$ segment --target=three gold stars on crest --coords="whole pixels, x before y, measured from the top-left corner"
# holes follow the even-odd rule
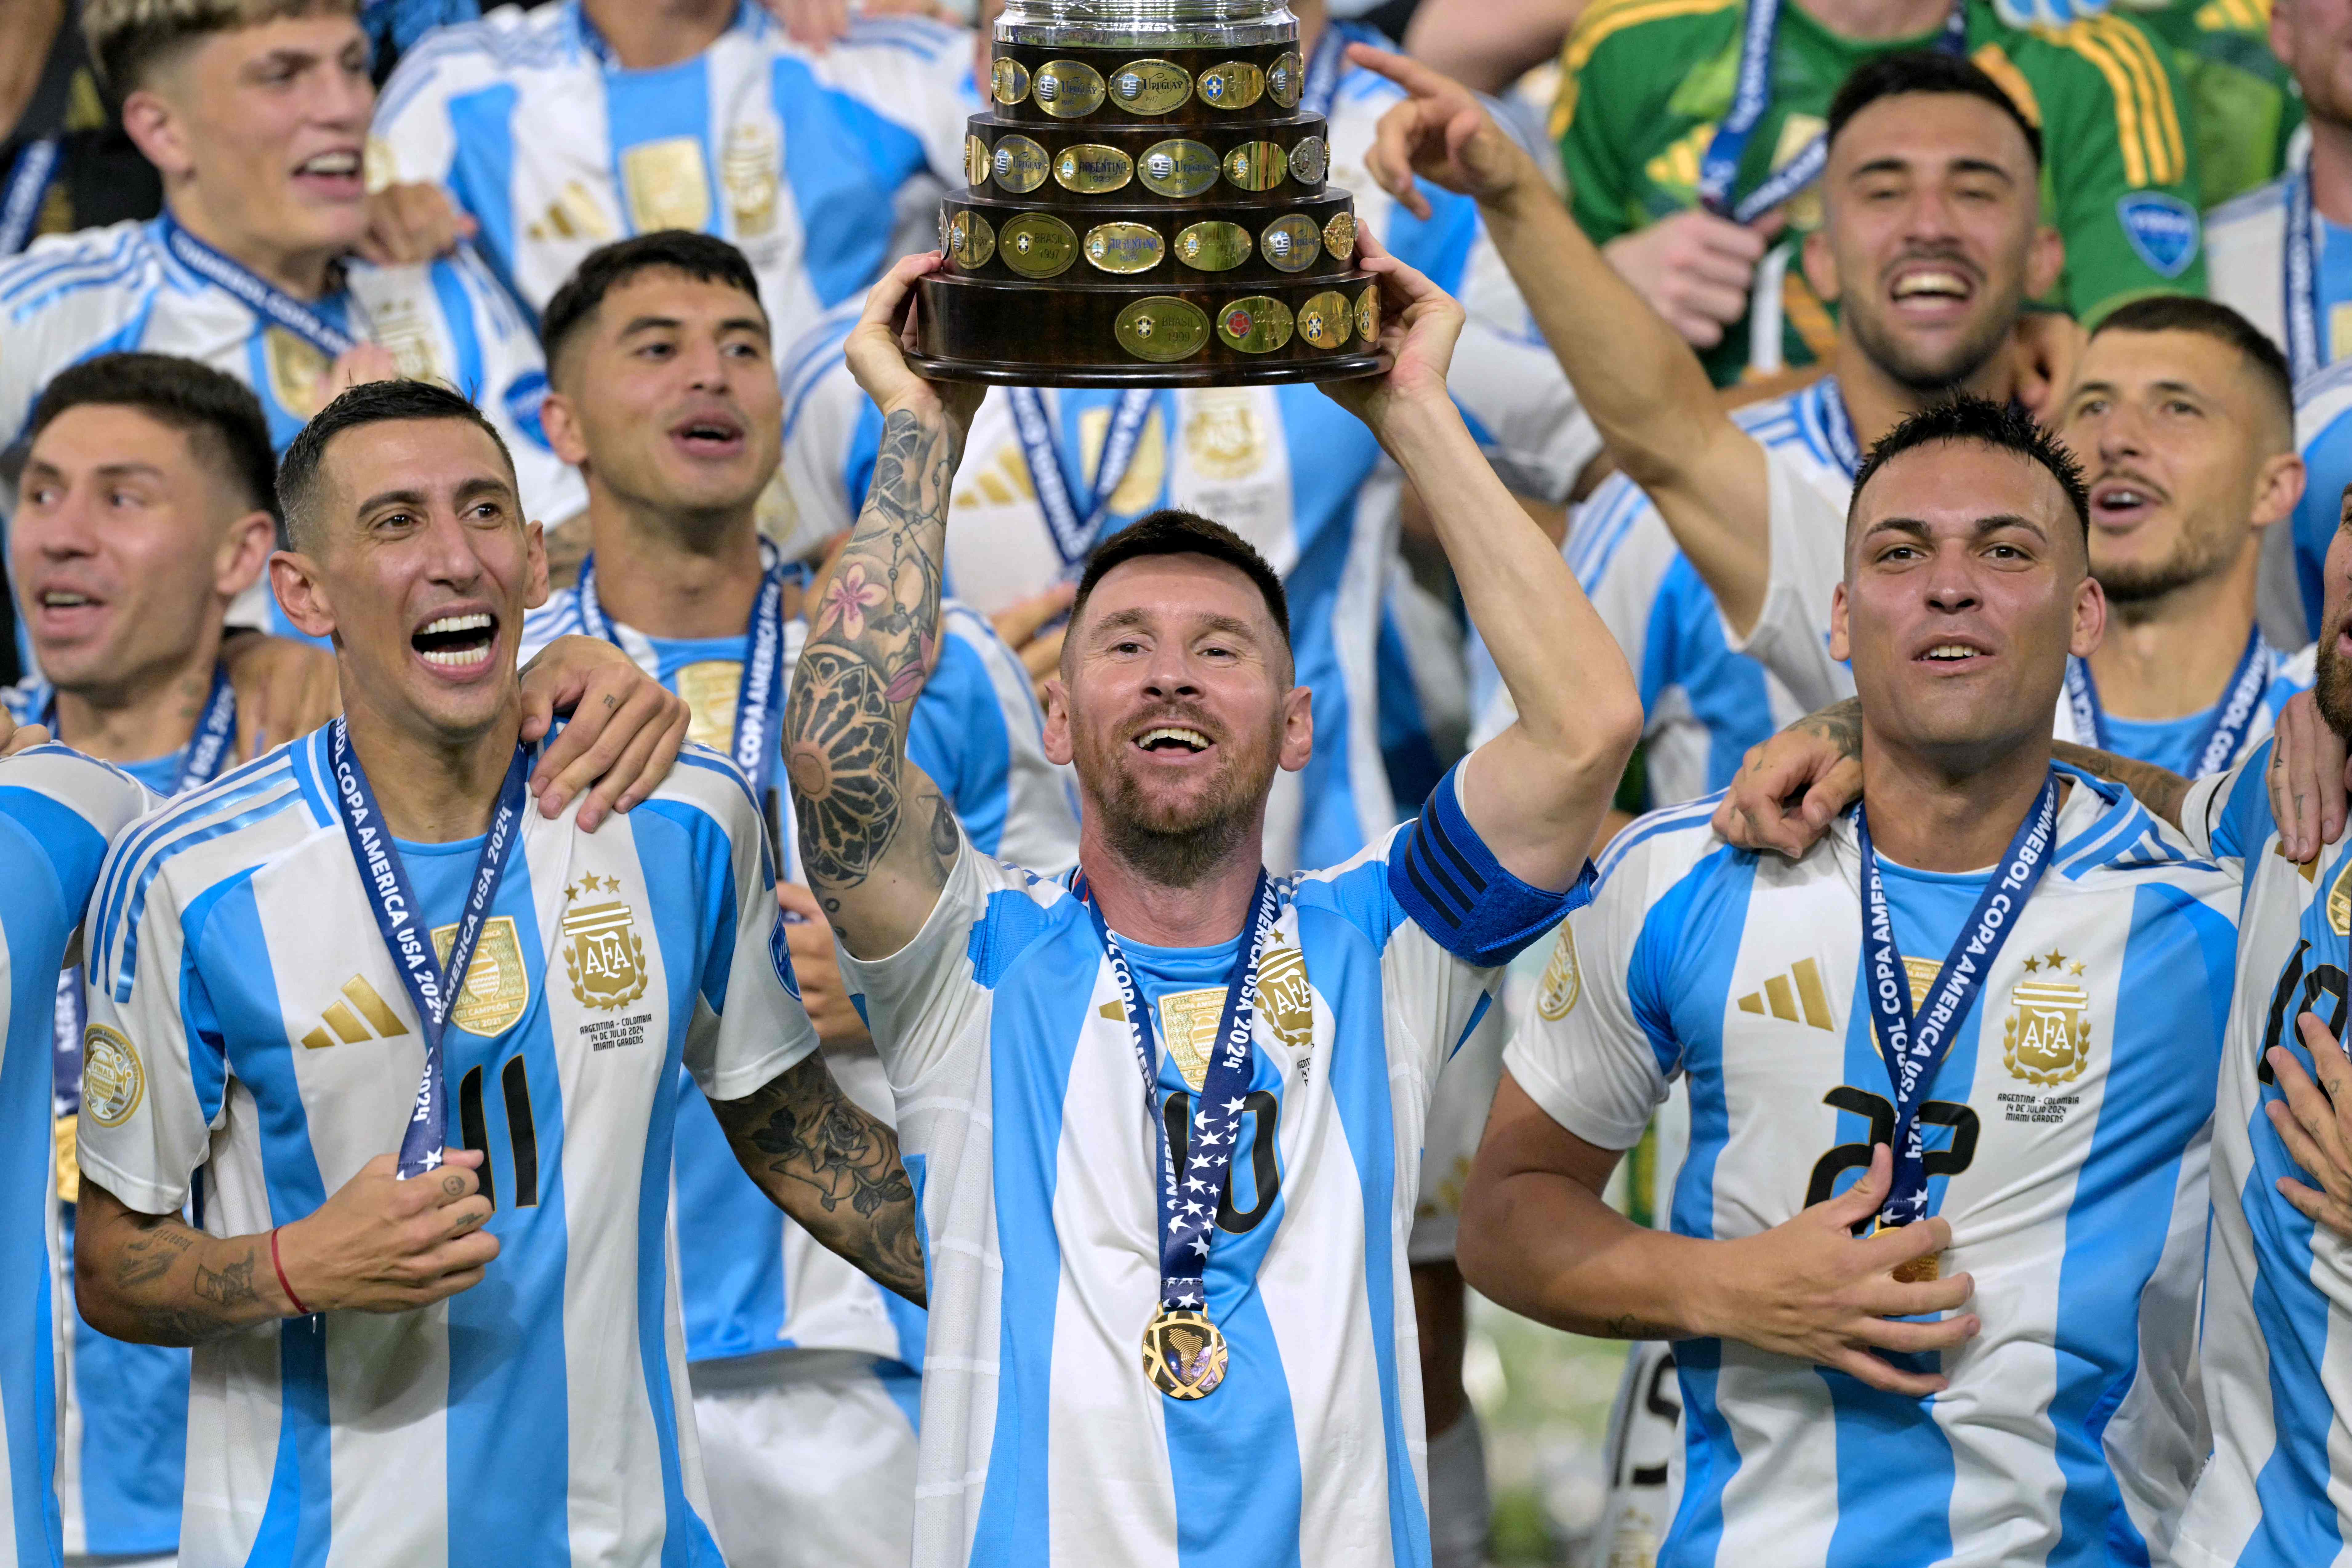
[[[2027,958],[2023,966],[2028,973],[2039,973],[2042,965],[2046,964],[2050,973],[2054,975],[2064,972],[2078,976],[2084,974],[2085,967],[2084,962],[2069,962],[2062,952],[2054,950],[2045,955]]]
[[[594,874],[585,875],[578,886],[569,886],[565,889],[567,902],[576,900],[583,890],[592,894],[599,890],[600,881]],[[603,879],[601,885],[605,891],[619,892],[621,886],[617,878],[609,877]]]

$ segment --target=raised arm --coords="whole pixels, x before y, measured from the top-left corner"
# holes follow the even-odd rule
[[[1638,690],[1616,642],[1585,597],[1560,552],[1513,498],[1486,460],[1446,392],[1445,373],[1463,319],[1462,308],[1427,279],[1390,255],[1367,232],[1361,263],[1380,275],[1384,310],[1382,345],[1393,355],[1393,369],[1381,379],[1326,384],[1326,390],[1363,418],[1422,498],[1474,623],[1492,653],[1518,718],[1465,763],[1462,786],[1463,811],[1505,868],[1530,886],[1558,892],[1574,884],[1643,723]]]
[[[916,279],[940,264],[938,252],[902,258],[870,291],[865,313],[844,344],[848,366],[885,417],[873,484],[835,570],[815,595],[811,632],[793,677],[784,718],[784,744],[804,868],[834,931],[856,956],[886,957],[911,941],[935,906],[956,855],[961,834],[946,796],[906,757],[909,715],[940,648],[941,577],[949,491],[981,388],[925,381],[906,363],[901,347],[912,345],[912,319],[901,314]]]
[[[1410,210],[1428,215],[1415,175],[1477,199],[1488,234],[1616,463],[1647,492],[1739,636],[1754,628],[1769,582],[1769,479],[1762,449],[1724,415],[1706,374],[1685,341],[1609,264],[1546,183],[1531,157],[1496,124],[1468,89],[1413,60],[1360,44],[1349,46],[1349,58],[1392,79],[1411,95],[1385,114],[1366,165],[1372,177]]]

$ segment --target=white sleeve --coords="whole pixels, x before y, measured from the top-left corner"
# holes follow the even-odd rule
[[[1851,672],[1827,651],[1832,590],[1843,578],[1845,518],[1783,454],[1765,446],[1769,489],[1769,563],[1766,597],[1754,628],[1744,641],[1725,626],[1726,645],[1758,660],[1780,679],[1803,708],[1811,711],[1854,694]]]
[[[133,321],[151,298],[147,289],[133,286],[115,287],[89,280],[135,265],[131,257],[144,245],[134,223],[106,229],[44,238],[16,258],[0,260],[0,448],[8,446],[24,430],[37,399],[54,375]]]
[[[704,868],[707,876],[727,876],[733,889],[733,943],[709,953],[683,1061],[706,1097],[716,1101],[740,1099],[765,1086],[818,1049],[818,1037],[802,1003],[783,933],[765,827],[740,775],[727,765],[732,787],[719,794],[722,834],[701,841],[716,850],[723,844],[728,864]],[[695,763],[719,761],[708,752]]]
[[[392,184],[427,183],[447,187],[457,149],[449,105],[453,97],[495,79],[496,59],[480,41],[484,24],[437,32],[404,55],[378,96],[367,149],[367,182],[372,191]],[[462,194],[451,189],[452,196],[465,205]]]
[[[983,108],[971,83],[974,52],[971,30],[905,16],[855,19],[848,39],[812,62],[821,78],[913,134],[920,142],[930,174],[955,189],[962,185],[967,118]]]
[[[987,943],[975,940],[975,928],[988,921],[990,900],[997,893],[1027,887],[1026,875],[985,858],[959,830],[959,857],[933,909],[916,935],[896,952],[877,959],[860,959],[837,943],[841,971],[852,993],[864,998],[866,1017],[882,1064],[902,1104],[911,1089],[980,1037],[973,1027],[987,1005],[988,992],[979,982],[973,953]]]
[[[783,493],[772,509],[763,501],[761,529],[788,560],[805,559],[829,540],[852,527],[866,497],[852,493],[848,475],[860,465],[862,429],[870,402],[848,371],[835,335],[828,345],[822,328],[786,353],[787,403],[780,480],[769,489]],[[808,363],[793,369],[795,355]]]
[[[2277,830],[2268,792],[2268,766],[2273,742],[2266,741],[2224,773],[2200,777],[2193,782],[2181,806],[2181,830],[2198,854],[2228,866],[2240,864],[2260,852]]]
[[[1462,409],[1490,463],[1511,490],[1552,503],[1566,502],[1580,472],[1603,447],[1601,435],[1580,405],[1556,355],[1542,340],[1482,227],[1465,271],[1462,293],[1468,317],[1448,371],[1448,391]]]
[[[1651,905],[1649,847],[1638,844],[1610,869],[1591,903],[1570,914],[1557,938],[1535,1000],[1505,1051],[1505,1067],[1526,1092],[1559,1125],[1595,1147],[1621,1152],[1636,1144],[1680,1066],[1664,1059],[1642,1017],[1633,959]]]
[[[514,463],[527,516],[551,529],[586,510],[586,486],[579,472],[554,454],[543,431],[541,411],[549,386],[539,337],[516,302],[476,251],[465,246],[452,258],[464,277],[467,294],[473,302],[486,381],[478,395],[480,407],[505,442]]]

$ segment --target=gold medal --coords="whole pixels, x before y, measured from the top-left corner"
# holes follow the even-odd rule
[[[1353,326],[1352,310],[1344,295],[1337,291],[1327,291],[1311,296],[1298,309],[1297,321],[1298,334],[1315,348],[1329,350],[1345,346]]]
[[[998,103],[1008,106],[1018,104],[1029,94],[1031,83],[1030,73],[1025,66],[1016,59],[1007,57],[996,59],[992,67],[992,96]]]
[[[978,211],[965,209],[956,211],[948,221],[945,247],[958,266],[966,269],[976,269],[984,265],[995,252],[996,239],[992,226]]]
[[[1248,231],[1233,223],[1211,220],[1192,224],[1178,234],[1176,250],[1179,260],[1202,271],[1223,272],[1246,262],[1255,246]]]
[[[1015,194],[1024,194],[1037,188],[1046,177],[1048,163],[1044,148],[1033,139],[1015,134],[1003,137],[996,143],[992,156],[992,167],[996,181],[1003,189]]]
[[[1037,69],[1033,83],[1033,94],[1037,105],[1048,114],[1062,119],[1074,119],[1088,114],[1104,102],[1107,88],[1101,74],[1092,67],[1073,59],[1051,60]]]
[[[984,184],[990,177],[992,163],[989,149],[985,142],[977,135],[968,135],[966,145],[966,170],[968,184],[975,187]]]
[[[1134,166],[1128,153],[1117,147],[1102,144],[1079,143],[1066,147],[1055,158],[1054,168],[1055,181],[1066,189],[1082,194],[1098,194],[1118,190],[1129,183]]]
[[[1182,105],[1191,95],[1193,81],[1189,71],[1166,59],[1148,58],[1131,61],[1114,73],[1109,83],[1110,94],[1123,109],[1135,113],[1152,115],[1169,112]]]
[[[1356,248],[1356,222],[1352,213],[1344,210],[1334,215],[1326,224],[1323,230],[1323,246],[1339,262],[1345,263],[1350,261]]]
[[[1269,353],[1289,342],[1293,329],[1292,311],[1279,300],[1260,295],[1234,300],[1221,308],[1216,323],[1219,337],[1230,347],[1249,353]]]
[[[1203,1398],[1221,1385],[1229,1365],[1229,1349],[1222,1331],[1202,1312],[1162,1306],[1148,1325],[1143,1337],[1143,1365],[1146,1377],[1169,1398],[1186,1400]]]
[[[1310,218],[1294,213],[1276,220],[1266,227],[1259,242],[1260,250],[1269,264],[1285,272],[1299,272],[1312,265],[1321,253],[1319,231]]]
[[[1042,279],[1055,277],[1068,268],[1077,252],[1077,237],[1066,223],[1050,214],[1032,212],[1006,222],[1000,237],[999,252],[1005,265],[1026,278]]]
[[[1295,109],[1300,99],[1304,84],[1305,68],[1301,58],[1296,51],[1285,51],[1265,71],[1265,89],[1268,96],[1284,110]]]
[[[1376,346],[1379,341],[1381,323],[1381,308],[1377,283],[1366,288],[1357,300],[1355,307],[1357,331],[1368,348]]]
[[[1322,137],[1310,135],[1300,140],[1291,148],[1287,163],[1292,175],[1304,184],[1317,184],[1322,182],[1328,167],[1328,146]]]
[[[1255,65],[1244,61],[1227,61],[1201,73],[1196,83],[1196,93],[1204,103],[1222,110],[1239,110],[1255,104],[1263,95],[1266,85],[1265,73]]]
[[[1097,226],[1087,234],[1082,248],[1088,261],[1099,269],[1115,274],[1138,274],[1160,264],[1166,250],[1160,234],[1147,225],[1132,222],[1112,222]]]
[[[1286,156],[1280,144],[1270,142],[1245,142],[1236,145],[1226,153],[1223,166],[1227,180],[1239,188],[1253,192],[1264,192],[1282,184],[1286,174]]]
[[[1146,150],[1139,163],[1139,175],[1142,184],[1156,194],[1175,198],[1190,197],[1208,189],[1215,183],[1221,167],[1214,151],[1195,141],[1173,139],[1155,143]]]
[[[1120,345],[1138,357],[1157,363],[1174,363],[1197,353],[1208,339],[1210,328],[1206,314],[1191,302],[1176,297],[1154,296],[1132,302],[1119,312],[1115,323],[1115,334]]]

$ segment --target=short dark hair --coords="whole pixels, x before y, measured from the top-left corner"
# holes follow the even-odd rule
[[[693,231],[667,228],[612,243],[589,253],[549,300],[541,318],[541,341],[551,379],[555,374],[560,356],[573,335],[593,317],[609,292],[646,269],[673,270],[700,281],[725,284],[749,296],[766,314],[756,275],[740,249],[722,238]]]
[[[117,101],[145,85],[156,67],[209,36],[281,19],[320,13],[358,16],[362,0],[85,0],[79,20],[97,79]]]
[[[2275,342],[2238,311],[2221,301],[2177,294],[2159,294],[2131,300],[2108,312],[2091,331],[2093,338],[2115,331],[2144,332],[2182,331],[2201,334],[2234,348],[2249,361],[2292,431],[2295,404],[2293,374],[2286,358]]]
[[[49,381],[34,407],[26,436],[29,443],[66,413],[77,407],[94,405],[129,407],[186,435],[197,457],[228,479],[246,506],[277,514],[276,462],[267,420],[257,397],[246,384],[212,367],[181,357],[143,352],[122,352],[98,356],[66,368]]]
[[[1916,94],[1959,94],[1976,97],[1997,107],[2015,123],[2025,137],[2037,170],[2044,158],[2042,134],[2012,99],[1983,68],[1963,57],[1936,49],[1893,52],[1864,62],[1848,76],[1832,98],[1827,118],[1827,139],[1832,145],[1856,113],[1883,98]]]
[[[1910,450],[1934,444],[1965,441],[2010,451],[2041,466],[2058,482],[2083,530],[2086,546],[2089,530],[2088,498],[2081,465],[2066,447],[2057,442],[2021,407],[1965,394],[1931,405],[1905,418],[1873,447],[1854,479],[1847,518],[1850,528],[1863,489],[1890,460]]]
[[[1121,564],[1142,558],[1179,554],[1199,554],[1232,565],[1247,576],[1259,591],[1287,647],[1291,637],[1286,595],[1280,579],[1261,553],[1229,528],[1194,513],[1173,508],[1155,511],[1108,537],[1093,552],[1081,577],[1070,612],[1070,625],[1076,625],[1094,589],[1105,575]]]
[[[326,449],[336,435],[378,423],[422,420],[458,420],[471,424],[490,437],[512,480],[515,471],[510,453],[496,428],[470,401],[444,384],[423,381],[394,379],[359,384],[341,394],[307,424],[285,451],[278,471],[277,487],[289,549],[311,549],[317,537],[313,508]]]

